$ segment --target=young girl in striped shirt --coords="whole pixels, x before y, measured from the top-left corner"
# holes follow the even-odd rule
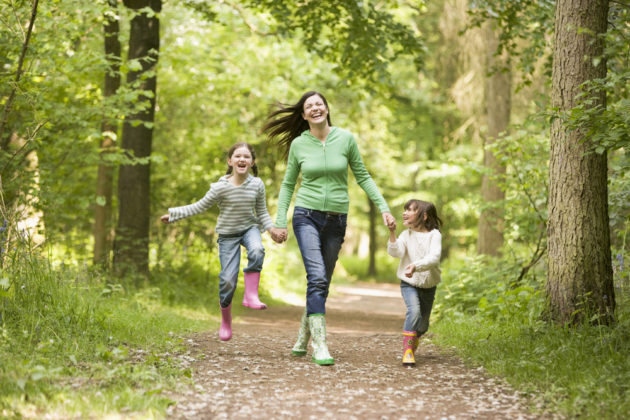
[[[215,230],[218,234],[219,255],[221,266],[219,277],[219,295],[222,320],[219,332],[219,338],[224,341],[230,340],[232,335],[231,322],[231,304],[236,288],[240,265],[241,245],[247,249],[248,264],[244,271],[245,292],[242,305],[255,309],[266,309],[266,305],[259,300],[258,289],[265,252],[262,242],[261,231],[269,231],[274,241],[280,242],[284,241],[283,233],[273,226],[273,222],[267,211],[264,182],[257,176],[258,171],[255,161],[255,153],[253,147],[247,143],[236,143],[229,149],[227,162],[228,168],[226,174],[215,183],[211,184],[210,189],[201,200],[189,205],[167,209],[169,213],[160,217],[161,221],[166,224],[198,214],[209,209],[216,204],[220,210]],[[254,176],[249,173],[251,168]]]

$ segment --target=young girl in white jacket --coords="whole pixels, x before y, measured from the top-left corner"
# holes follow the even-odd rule
[[[436,286],[441,280],[440,260],[441,256],[441,236],[440,229],[442,222],[438,216],[435,206],[431,203],[411,198],[404,206],[403,219],[403,225],[408,228],[396,239],[395,232],[395,226],[390,227],[390,236],[387,248],[389,255],[401,259],[397,271],[397,276],[401,281],[401,293],[407,307],[403,333],[403,353],[402,364],[410,366],[415,365],[414,353],[417,348],[420,336],[428,330],[430,316],[435,296]]]

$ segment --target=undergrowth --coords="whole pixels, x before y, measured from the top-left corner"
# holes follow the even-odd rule
[[[215,323],[203,310],[172,304],[167,306],[161,294],[150,288],[135,290],[109,280],[102,273],[85,267],[53,266],[48,258],[27,253],[13,255],[0,276],[0,418],[39,418],[43,415],[62,418],[75,417],[105,417],[110,414],[133,416],[141,412],[144,418],[161,417],[172,401],[163,394],[163,390],[172,389],[190,376],[190,369],[181,366],[176,356],[185,351],[185,335],[208,328]]]
[[[630,384],[630,329],[630,296],[627,284],[618,282],[625,277],[616,277],[617,307],[617,323],[611,327],[600,325],[583,325],[575,327],[553,325],[542,320],[544,301],[540,291],[541,281],[530,278],[519,284],[508,283],[504,279],[516,278],[509,268],[502,267],[500,263],[474,259],[463,262],[461,267],[445,267],[443,283],[438,288],[435,322],[431,326],[435,333],[434,340],[439,345],[452,348],[469,363],[483,366],[488,373],[503,377],[514,387],[527,395],[534,411],[555,413],[571,418],[596,419],[625,419],[630,411],[628,392]]]

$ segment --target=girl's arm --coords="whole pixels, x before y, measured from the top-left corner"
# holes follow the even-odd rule
[[[263,181],[259,178],[259,183],[256,198],[255,208],[256,214],[262,225],[264,231],[268,231],[274,226],[271,218],[268,212],[266,205],[266,200],[265,187]]]
[[[428,254],[422,258],[418,260],[413,262],[414,271],[426,271],[434,267],[439,266],[441,255],[441,233],[437,229],[432,231],[430,246]]]
[[[390,256],[397,258],[401,258],[405,255],[406,251],[406,241],[408,236],[408,232],[406,230],[402,232],[400,236],[397,240],[392,229],[390,229],[390,237],[388,242],[387,251]]]
[[[168,209],[169,215],[168,223],[171,223],[181,219],[195,215],[207,210],[219,201],[220,191],[216,183],[212,183],[210,189],[202,199],[192,204],[184,206],[171,208]]]

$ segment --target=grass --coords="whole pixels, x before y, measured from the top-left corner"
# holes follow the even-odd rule
[[[171,402],[167,393],[189,384],[190,370],[181,360],[187,354],[186,337],[194,332],[216,328],[218,324],[217,269],[216,256],[206,255],[200,260],[191,259],[154,268],[150,287],[137,289],[113,282],[104,274],[86,267],[51,266],[50,259],[29,255],[15,256],[0,277],[0,418],[40,418],[44,416],[62,418],[163,418]],[[612,327],[583,326],[576,328],[563,328],[540,321],[542,302],[537,279],[515,287],[503,283],[503,278],[514,278],[514,270],[501,263],[461,259],[459,267],[443,266],[443,283],[439,285],[432,325],[435,343],[454,350],[470,364],[484,366],[487,372],[504,378],[518,390],[528,395],[535,410],[558,413],[569,418],[600,419],[624,419],[630,410],[628,391],[630,384],[630,300],[627,294],[618,296],[618,323]],[[280,252],[268,252],[262,278],[262,299],[272,304],[304,296],[305,280],[300,257],[296,247],[288,247]],[[385,264],[375,279],[364,277],[365,263],[353,257],[341,257],[335,279],[385,281],[394,276],[396,264]],[[241,281],[236,295],[242,296]],[[545,273],[532,273],[540,279]]]
[[[163,418],[168,407],[174,403],[167,393],[190,384],[191,371],[187,364],[188,359],[187,338],[192,333],[217,328],[219,323],[218,282],[219,261],[215,251],[191,252],[187,257],[169,255],[169,260],[153,266],[150,284],[136,289],[132,280],[113,280],[110,275],[86,266],[54,264],[57,258],[29,253],[18,249],[7,259],[6,270],[0,274],[0,418]],[[278,305],[283,300],[303,296],[305,286],[299,251],[288,249],[281,253],[271,252],[267,256],[262,278],[261,299],[271,305]],[[233,305],[233,315],[237,316],[245,310],[239,305]],[[240,280],[235,299],[242,297],[243,285]]]
[[[184,338],[187,334],[216,326],[217,321],[201,306],[191,308],[181,304],[165,304],[163,297],[154,289],[130,290],[116,284],[105,283],[100,273],[74,267],[52,267],[47,260],[31,256],[21,256],[3,273],[0,280],[1,323],[0,360],[0,418],[39,418],[44,415],[61,418],[122,416],[127,417],[160,418],[172,401],[162,393],[188,380],[191,372],[179,363],[178,355],[186,352]]]
[[[486,283],[484,292],[477,295],[478,306],[463,312],[461,307],[452,311],[443,306],[431,328],[435,334],[434,343],[452,349],[471,365],[482,366],[491,374],[505,378],[514,388],[528,395],[533,409],[539,412],[545,411],[560,414],[569,418],[592,419],[625,419],[630,411],[630,399],[628,393],[630,385],[630,316],[628,309],[630,302],[626,293],[617,295],[617,324],[611,327],[588,325],[576,327],[566,327],[549,324],[540,320],[541,296],[533,289],[520,290],[521,311],[503,311],[501,307],[512,307],[519,304],[511,297],[520,296],[499,284]],[[447,269],[445,284],[439,287],[449,291],[449,273]],[[484,285],[482,278],[476,285]],[[470,296],[462,296],[464,301]],[[458,300],[451,295],[451,300]]]

